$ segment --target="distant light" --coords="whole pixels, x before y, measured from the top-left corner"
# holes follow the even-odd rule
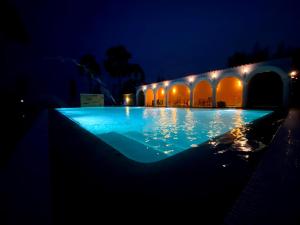
[[[19,101],[22,103],[24,103],[24,100],[22,99]]]
[[[152,84],[152,88],[155,89],[157,85],[156,84]]]
[[[175,86],[172,90],[173,94],[177,93],[176,92],[176,90]]]
[[[167,81],[166,82],[165,80],[164,85],[166,88],[169,84],[169,82]]]
[[[143,90],[144,92],[147,88],[147,86],[143,86]]]
[[[253,71],[253,66],[251,65],[244,65],[246,66],[241,66],[239,70],[240,74],[244,76],[250,73],[251,71],[252,69]]]
[[[190,83],[194,82],[195,78],[194,76],[190,76],[189,78],[188,76],[188,82]]]
[[[130,102],[130,98],[128,97],[127,96],[125,100],[127,104]]]
[[[250,69],[249,67],[245,66],[244,66],[242,70],[242,73],[245,74],[249,73]]]
[[[162,96],[163,95],[164,95],[165,92],[163,88],[161,91]]]
[[[290,76],[293,80],[294,79],[296,78],[297,80],[297,75],[298,75],[297,71],[293,70],[295,71],[290,72]]]
[[[213,72],[212,71],[210,75],[211,79],[215,79],[219,76],[218,75],[216,71]]]

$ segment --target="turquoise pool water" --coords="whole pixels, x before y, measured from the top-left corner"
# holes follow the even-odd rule
[[[60,108],[56,110],[73,121],[86,130],[95,135],[103,141],[114,148],[127,157],[133,160],[144,163],[155,162],[166,158],[188,149],[197,147],[201,144],[234,128],[244,125],[271,113],[273,111],[258,110],[220,109],[197,109],[175,108],[156,108],[134,107],[88,107],[84,108]]]

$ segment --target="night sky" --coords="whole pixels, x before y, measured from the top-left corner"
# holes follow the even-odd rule
[[[52,57],[59,56],[78,58],[86,53],[93,53],[101,63],[104,59],[105,51],[110,47],[121,44],[127,47],[133,56],[131,62],[141,64],[146,74],[146,82],[155,81],[158,75],[168,78],[173,78],[192,73],[198,73],[226,66],[228,56],[237,51],[250,51],[256,42],[275,50],[278,43],[283,41],[286,46],[298,47],[300,38],[300,22],[299,15],[300,1],[292,0],[275,1],[271,0],[263,1],[259,0],[245,1],[157,1],[101,0],[97,1],[45,0],[41,1],[35,0],[22,1],[18,0],[12,0],[30,37],[30,43],[23,46],[11,47],[6,55],[7,67],[17,71],[13,74],[29,74],[42,90],[50,89],[57,80],[58,76],[62,77],[61,73],[68,74],[66,79],[79,74],[69,68],[56,68],[57,64],[47,59]]]

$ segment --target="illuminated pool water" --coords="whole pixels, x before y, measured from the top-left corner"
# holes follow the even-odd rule
[[[80,126],[96,136],[106,143],[111,146],[130,159],[140,162],[146,163],[158,161],[174,155],[187,149],[197,147],[201,144],[215,137],[225,133],[236,127],[244,125],[271,113],[273,111],[258,110],[220,109],[197,109],[175,108],[156,108],[134,107],[88,107],[84,108],[60,108],[56,110],[76,123]]]

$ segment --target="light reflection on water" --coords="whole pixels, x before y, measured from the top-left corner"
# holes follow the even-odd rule
[[[214,147],[220,144],[219,140],[215,138],[229,131],[233,138],[233,146],[242,152],[247,152],[251,151],[251,147],[248,143],[246,136],[248,128],[243,125],[270,113],[272,111],[245,110],[211,109],[160,108],[126,107],[104,107],[100,108],[87,108],[59,109],[59,111],[70,118],[89,131],[97,135],[110,132],[117,132],[127,137],[151,147],[156,150],[164,153],[168,155],[172,155],[192,147],[196,147],[209,140],[209,144]]]

